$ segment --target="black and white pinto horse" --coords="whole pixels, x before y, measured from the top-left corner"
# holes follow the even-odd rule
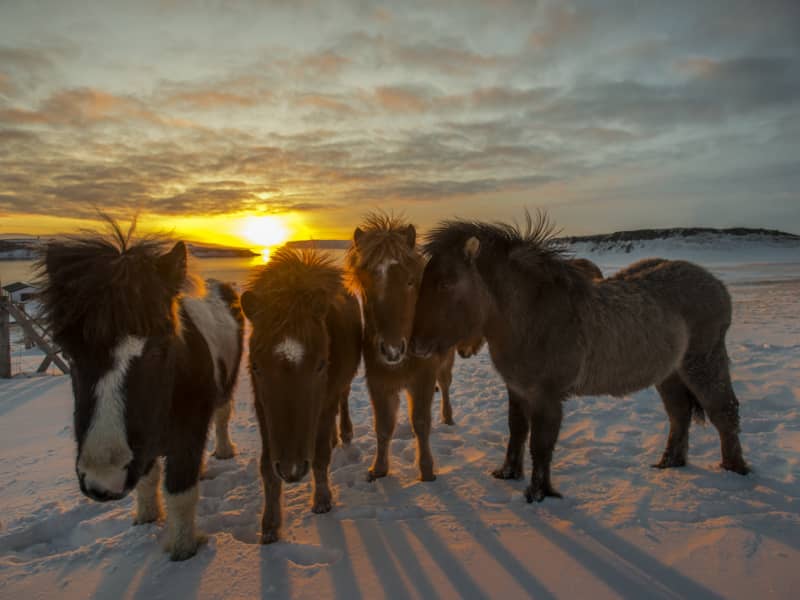
[[[237,378],[243,343],[243,319],[237,293],[228,285],[210,281],[207,285],[187,272],[187,250],[181,241],[168,252],[155,240],[130,241],[133,228],[125,234],[112,222],[113,235],[76,237],[48,244],[40,265],[44,280],[41,299],[54,339],[70,360],[74,402],[74,426],[77,445],[76,471],[82,493],[100,502],[124,498],[134,487],[136,491],[135,525],[155,521],[162,516],[160,485],[162,467],[158,457],[166,457],[164,483],[167,511],[167,548],[173,561],[193,557],[204,537],[195,528],[195,515],[205,442],[212,416],[216,418],[216,457],[230,458],[236,453],[228,435],[232,392]]]

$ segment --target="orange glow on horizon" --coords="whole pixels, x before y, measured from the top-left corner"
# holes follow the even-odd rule
[[[265,214],[239,212],[230,214],[170,216],[140,213],[137,220],[137,231],[139,235],[158,234],[170,238],[205,244],[249,249],[261,255],[268,256],[269,250],[290,240],[318,239],[328,232],[317,230],[321,224],[314,222],[314,215],[295,213]],[[70,218],[41,215],[3,215],[0,219],[0,233],[45,236],[79,233],[83,230],[104,231],[106,226],[99,218]],[[128,227],[131,218],[122,216],[117,219],[124,230]],[[260,261],[262,256],[255,257]]]

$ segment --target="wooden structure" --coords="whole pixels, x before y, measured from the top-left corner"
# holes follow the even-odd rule
[[[26,339],[32,340],[35,345],[44,353],[45,357],[37,369],[37,373],[44,373],[52,362],[57,367],[65,374],[69,374],[69,368],[59,353],[59,349],[53,346],[48,337],[48,332],[32,316],[28,315],[23,306],[15,304],[7,297],[0,296],[0,378],[11,378],[11,354],[10,331],[10,318],[13,317],[17,325],[21,326]]]

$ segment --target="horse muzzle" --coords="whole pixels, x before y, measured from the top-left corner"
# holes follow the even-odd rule
[[[87,497],[98,502],[105,502],[123,499],[128,494],[129,490],[124,485],[121,487],[114,486],[111,490],[100,482],[87,477],[86,473],[78,473],[79,487],[82,493]]]

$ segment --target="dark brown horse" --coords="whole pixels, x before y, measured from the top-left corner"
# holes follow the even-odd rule
[[[706,413],[719,432],[723,468],[744,474],[748,472],[739,441],[738,402],[731,385],[724,337],[731,322],[731,301],[725,286],[705,269],[684,261],[649,259],[604,280],[590,280],[553,245],[548,220],[541,215],[534,226],[528,216],[528,228],[523,233],[513,226],[457,221],[445,222],[431,233],[425,249],[429,255],[418,300],[411,351],[423,357],[478,335],[486,337],[493,363],[507,384],[510,406],[509,417],[510,437],[505,463],[493,473],[500,478],[522,477],[522,448],[529,431],[533,473],[525,498],[531,501],[559,495],[550,484],[550,465],[562,418],[562,401],[573,395],[609,394],[619,396],[656,384],[671,422],[665,452],[656,467],[665,468],[686,464],[690,417]]]
[[[323,513],[331,510],[332,500],[328,472],[335,432],[336,413],[346,400],[361,357],[361,322],[358,301],[344,289],[341,272],[327,256],[313,251],[300,252],[285,247],[276,253],[265,267],[255,276],[242,296],[242,308],[253,326],[250,342],[249,364],[255,396],[255,407],[262,439],[260,467],[265,496],[261,540],[263,544],[279,540],[282,517],[280,501],[282,480],[288,483],[299,481],[312,469],[314,482],[313,513]]]
[[[41,264],[45,277],[41,299],[55,340],[69,358],[75,407],[74,427],[77,444],[76,472],[82,493],[96,501],[118,500],[136,488],[136,524],[155,521],[162,515],[160,487],[161,473],[160,457],[166,457],[167,548],[173,561],[192,557],[203,537],[195,528],[195,510],[198,497],[198,481],[210,419],[216,410],[217,442],[215,453],[220,459],[234,456],[227,429],[233,388],[237,378],[243,343],[243,322],[238,295],[230,286],[210,281],[207,285],[188,274],[186,246],[180,241],[169,251],[155,240],[130,241],[133,227],[126,234],[111,220],[112,236],[87,236],[49,243]]]
[[[369,215],[361,226],[355,229],[353,243],[346,256],[347,273],[350,288],[361,297],[364,317],[363,351],[367,385],[373,409],[377,446],[376,455],[368,473],[370,481],[387,475],[389,468],[390,444],[395,427],[401,391],[406,390],[409,398],[411,423],[417,443],[417,461],[421,481],[435,480],[433,457],[430,448],[431,410],[437,374],[444,352],[424,358],[414,357],[407,353],[408,341],[411,335],[418,289],[424,266],[424,257],[416,250],[416,232],[414,226],[394,217],[379,213]]]
[[[603,279],[603,275],[601,269],[593,261],[583,258],[569,259],[569,262],[576,267],[588,278],[598,280]],[[485,344],[485,339],[479,336],[475,338],[461,343],[457,345],[458,354],[463,358],[469,358],[479,353]]]

